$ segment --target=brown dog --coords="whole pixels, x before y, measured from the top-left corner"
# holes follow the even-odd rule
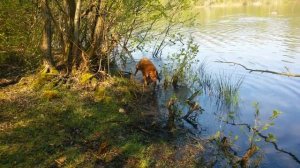
[[[160,80],[158,73],[154,64],[147,58],[142,58],[138,63],[136,66],[135,76],[137,74],[138,70],[142,71],[143,77],[144,85],[149,85],[150,83],[154,83],[154,89],[156,86],[157,80],[161,81]]]

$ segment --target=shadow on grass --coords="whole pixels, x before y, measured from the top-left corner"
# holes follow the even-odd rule
[[[157,113],[155,106],[155,101],[146,95],[138,95],[130,90],[126,90],[122,83],[118,82],[117,86],[112,85],[103,91],[101,88],[95,92],[90,92],[82,90],[70,90],[58,89],[54,92],[42,90],[27,92],[9,92],[4,99],[0,99],[1,110],[0,113],[0,167],[101,167],[146,167],[174,165],[177,164],[174,160],[179,160],[177,151],[181,150],[182,148],[171,145],[172,138],[162,131],[159,131],[160,127],[154,124],[153,113]],[[193,165],[194,159],[184,159],[183,165],[190,161]],[[10,97],[10,93],[19,95]],[[16,88],[10,90],[18,89],[18,86],[12,86]],[[123,113],[120,108],[125,109]]]

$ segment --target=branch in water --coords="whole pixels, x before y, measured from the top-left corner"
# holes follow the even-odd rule
[[[223,63],[238,65],[242,67],[246,70],[248,70],[251,74],[251,72],[255,72],[268,73],[280,75],[291,77],[300,77],[300,74],[295,74],[288,72],[279,72],[267,70],[253,69],[248,68],[245,66],[239,63],[233,62],[222,61],[219,60],[214,62]]]

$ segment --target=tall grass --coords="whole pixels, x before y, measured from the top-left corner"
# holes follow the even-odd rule
[[[228,74],[224,72],[218,74],[214,74],[209,72],[207,72],[207,64],[204,60],[200,65],[198,69],[199,79],[198,78],[198,83],[199,87],[201,87],[206,94],[211,95],[217,98],[218,103],[224,104],[228,106],[234,105],[238,105],[239,99],[239,90],[242,84],[244,77],[236,76],[232,73]]]
[[[198,70],[199,77],[198,82],[199,86],[203,89],[204,93],[209,94],[211,94],[213,91],[213,84],[214,86],[213,82],[214,80],[212,74],[207,72],[207,66],[206,68],[207,63],[204,61],[202,62],[201,62],[199,67]]]
[[[235,78],[232,74],[228,74],[222,73],[223,74],[219,74],[215,80],[214,84],[214,88],[215,94],[219,100],[223,102],[227,105],[238,105],[239,97],[239,90],[241,85],[243,81],[243,77],[238,77],[236,80]]]

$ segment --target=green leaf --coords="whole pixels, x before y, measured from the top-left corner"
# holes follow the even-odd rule
[[[255,109],[255,116],[258,117],[259,115],[259,103],[258,102],[254,102],[253,105]]]
[[[256,142],[260,142],[261,140],[261,138],[256,138],[255,140]]]
[[[230,120],[231,118],[233,120],[235,118],[234,115],[236,113],[232,112],[229,112],[228,116]]]
[[[259,104],[258,102],[253,102],[252,105],[254,108],[258,108]]]
[[[269,133],[267,138],[266,141],[271,142],[275,142],[276,140],[276,139],[275,135],[274,135],[270,133]]]
[[[262,131],[269,129],[270,126],[272,126],[268,123],[266,124],[262,127]]]
[[[221,132],[219,131],[218,130],[214,136],[214,138],[217,138],[215,139],[220,138]]]
[[[234,138],[235,141],[238,140],[239,136],[237,134]]]
[[[273,110],[273,113],[271,117],[269,118],[272,120],[277,118],[282,112],[281,112],[278,110]]]

